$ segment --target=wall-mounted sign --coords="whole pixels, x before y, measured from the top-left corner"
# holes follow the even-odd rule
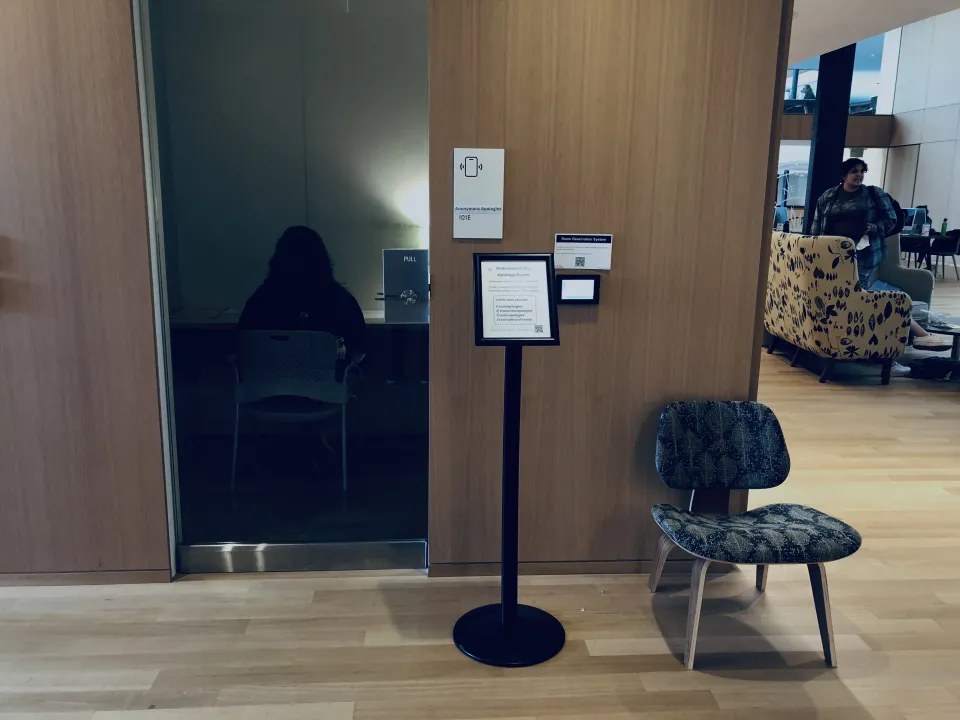
[[[556,234],[554,256],[556,269],[582,269],[611,270],[612,245],[613,234]]]
[[[429,251],[425,249],[383,249],[382,254],[382,272],[384,311],[384,323],[427,323],[429,319]]]
[[[525,254],[479,253],[474,255],[474,289],[475,341],[477,345],[558,345],[559,340],[552,255],[546,254]]]
[[[455,148],[453,155],[453,238],[458,239],[503,239],[504,149],[471,149]]]

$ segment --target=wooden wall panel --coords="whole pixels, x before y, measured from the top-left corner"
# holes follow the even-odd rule
[[[651,557],[654,537],[649,511],[653,503],[677,497],[659,484],[653,462],[655,427],[661,405],[680,398],[745,398],[749,396],[761,250],[770,232],[764,225],[777,87],[781,25],[789,20],[790,3],[747,0],[432,0],[430,11],[431,268],[432,272],[430,530],[431,564],[495,562],[499,558],[500,430],[502,399],[502,349],[473,347],[471,255],[477,251],[551,251],[555,232],[614,232],[613,269],[604,276],[598,307],[561,307],[561,347],[525,349],[521,452],[521,560],[546,562],[639,560]],[[456,147],[506,147],[505,237],[502,242],[452,241],[452,149]]]
[[[169,570],[144,182],[130,0],[3,0],[0,4],[0,474],[0,573]]]
[[[895,115],[859,115],[849,117],[845,142],[847,147],[888,147],[894,142],[895,124]],[[792,141],[810,141],[812,137],[813,115],[787,114],[782,115],[780,139]]]

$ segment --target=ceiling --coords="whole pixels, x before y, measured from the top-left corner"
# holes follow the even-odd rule
[[[794,64],[829,51],[920,20],[960,8],[960,0],[795,0],[795,6],[789,54],[789,64]]]

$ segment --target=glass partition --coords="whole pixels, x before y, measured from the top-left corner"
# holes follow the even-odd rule
[[[365,567],[423,564],[427,522],[428,391],[428,90],[427,0],[152,0],[149,5],[167,280],[182,547],[284,544],[314,546],[335,543],[419,543],[419,554],[394,553],[386,564],[351,551],[349,563]],[[384,251],[407,250],[425,267],[417,280],[418,313],[387,313],[384,293]],[[306,561],[282,569],[323,569],[328,564]]]
[[[857,42],[851,88],[850,115],[873,114],[890,114],[892,110],[900,43],[900,28],[892,31]],[[788,114],[813,114],[818,91],[819,69],[819,56],[788,67],[784,105],[784,112]]]

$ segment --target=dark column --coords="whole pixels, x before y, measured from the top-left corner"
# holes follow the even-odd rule
[[[840,182],[840,168],[843,157],[849,109],[856,45],[852,44],[820,56],[817,93],[814,116],[804,222],[805,233],[809,231],[817,200],[824,191]]]

